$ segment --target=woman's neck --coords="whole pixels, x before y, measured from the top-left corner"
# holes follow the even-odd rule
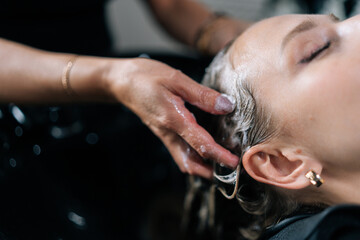
[[[320,187],[323,197],[325,203],[331,205],[351,203],[352,204],[360,204],[360,193],[359,189],[360,183],[360,172],[347,172],[337,169],[335,174],[324,174],[323,179],[324,177],[324,184]]]

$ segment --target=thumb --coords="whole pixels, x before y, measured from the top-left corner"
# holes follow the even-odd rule
[[[233,111],[235,107],[235,100],[232,96],[224,94],[220,94],[220,93],[214,90],[200,84],[196,82],[189,78],[188,77],[188,81],[179,81],[180,86],[175,89],[177,95],[189,103],[201,109],[202,110],[212,114],[225,114],[229,113]]]

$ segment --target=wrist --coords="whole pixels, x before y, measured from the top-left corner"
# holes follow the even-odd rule
[[[110,65],[111,60],[104,58],[97,57],[79,56],[73,66],[71,70],[71,74],[69,76],[69,80],[72,89],[74,93],[75,93],[73,97],[79,100],[88,101],[111,101],[111,96],[109,95],[106,78],[105,77],[107,72]]]
[[[105,86],[105,91],[109,97],[113,101],[117,101],[127,106],[127,103],[131,101],[131,99],[128,99],[131,94],[128,93],[132,91],[131,88],[134,84],[133,80],[136,78],[135,74],[141,70],[141,63],[138,62],[142,60],[139,58],[130,58],[126,59],[112,59],[108,61],[103,73],[102,72],[103,84],[104,88]]]
[[[243,32],[247,28],[250,26],[250,23],[248,22],[238,20],[222,15],[215,15],[203,28],[199,30],[198,36],[194,44],[197,50],[202,53],[206,55],[214,55]]]
[[[221,20],[227,18],[224,14],[218,13],[214,13],[210,15],[209,15],[207,19],[204,22],[199,28],[195,34],[194,40],[193,42],[193,46],[200,52],[207,55],[210,54],[208,50],[210,43],[211,39],[210,39],[213,32],[216,27]]]

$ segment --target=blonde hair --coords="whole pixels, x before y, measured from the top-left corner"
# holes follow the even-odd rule
[[[236,106],[234,111],[230,114],[223,116],[207,116],[205,125],[208,125],[208,130],[214,137],[216,141],[240,157],[246,149],[266,141],[273,137],[276,132],[276,128],[268,111],[255,100],[249,79],[248,71],[238,66],[236,71],[232,66],[229,56],[227,52],[228,48],[226,48],[218,54],[208,68],[202,82],[203,84],[220,92],[230,95],[236,99]],[[276,223],[280,218],[294,211],[298,205],[295,201],[278,192],[270,186],[256,181],[249,176],[243,168],[240,161],[241,168],[239,180],[239,189],[236,195],[237,202],[239,203],[241,208],[237,215],[231,219],[238,219],[238,228],[242,236],[248,239],[257,239],[261,234],[265,228]],[[229,203],[220,206],[222,201],[226,202],[230,201],[220,197],[216,198],[210,194],[214,188],[214,182],[207,191],[202,188],[204,199],[200,201],[208,207],[209,213],[201,215],[208,217],[219,215],[222,211],[226,212],[225,208],[229,206]],[[203,216],[201,220],[203,227],[205,222],[216,231],[227,228],[223,225],[228,221],[225,219],[206,220]],[[210,208],[214,208],[218,211],[216,211]]]

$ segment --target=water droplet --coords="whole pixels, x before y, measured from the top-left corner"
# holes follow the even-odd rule
[[[88,144],[92,144],[92,145],[97,143],[99,139],[98,135],[95,133],[90,133],[89,134],[88,133],[86,137],[86,141]]]
[[[41,149],[39,145],[35,144],[33,147],[33,151],[36,156],[37,154],[37,156],[41,154]]]
[[[17,163],[15,159],[14,158],[10,158],[9,161],[10,166],[14,168],[16,167]]]
[[[26,119],[24,114],[17,106],[13,105],[11,108],[11,112],[13,116],[20,124],[24,124]]]
[[[19,126],[18,125],[15,129],[15,135],[19,137],[21,137],[23,134],[23,129]]]
[[[68,214],[68,219],[79,227],[82,228],[86,226],[86,222],[85,218],[71,211]]]

